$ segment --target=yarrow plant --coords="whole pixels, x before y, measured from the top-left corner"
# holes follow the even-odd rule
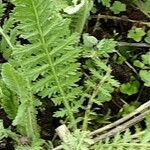
[[[41,99],[46,98],[53,103],[56,109],[53,115],[53,117],[64,120],[64,121],[71,132],[67,137],[68,144],[64,141],[62,145],[65,150],[73,149],[76,150],[97,149],[102,147],[106,147],[110,145],[112,149],[117,147],[116,143],[122,142],[124,145],[120,146],[127,148],[133,144],[125,138],[132,138],[128,130],[125,133],[122,138],[119,132],[113,140],[109,139],[97,145],[93,141],[89,135],[90,125],[92,125],[93,118],[98,114],[93,109],[94,105],[99,106],[111,100],[113,91],[120,87],[120,83],[116,80],[112,74],[112,69],[109,63],[109,58],[116,50],[117,42],[113,39],[105,39],[99,40],[95,37],[84,32],[84,28],[88,20],[93,4],[93,0],[69,0],[67,1],[63,0],[59,1],[51,0],[11,0],[11,2],[14,6],[14,8],[10,14],[8,19],[4,19],[4,23],[0,29],[1,38],[0,49],[6,62],[1,65],[0,98],[0,104],[7,116],[12,122],[9,128],[5,128],[2,120],[0,123],[0,140],[9,137],[13,139],[16,150],[23,150],[27,149],[32,150],[38,150],[43,149],[46,147],[50,149],[51,145],[41,138],[40,134],[41,130],[38,124],[38,119],[37,115],[42,102]],[[125,10],[125,5],[120,2],[115,1],[111,7],[111,9],[115,15]],[[0,6],[0,16],[4,16],[5,5],[1,3]],[[148,65],[148,57],[146,53],[142,58],[145,64]],[[147,80],[147,74],[144,78],[142,72],[148,70],[143,70],[139,73],[143,81]],[[109,1],[102,1],[103,5],[109,6]],[[27,42],[22,44],[21,38]],[[131,91],[127,91],[130,96]],[[116,5],[119,4],[119,9]],[[25,138],[24,142],[21,141]],[[82,64],[80,60],[83,60]]]

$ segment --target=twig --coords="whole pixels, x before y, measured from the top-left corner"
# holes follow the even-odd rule
[[[51,149],[54,150],[62,150],[64,148],[62,147],[64,146],[61,145],[57,146],[58,147]]]
[[[94,136],[98,134],[100,134],[107,130],[109,130],[110,131],[94,139],[94,142],[97,142],[107,137],[111,137],[112,136],[118,132],[122,132],[128,128],[129,127],[130,127],[138,122],[139,122],[144,119],[145,116],[149,113],[150,113],[150,110],[146,111],[143,114],[142,112],[150,107],[150,99],[149,101],[145,103],[139,107],[133,112],[126,116],[116,121],[115,122],[105,126],[99,129],[94,131],[89,134],[89,137]],[[54,150],[62,150],[62,145],[60,145],[53,149]],[[114,128],[115,126],[116,128]],[[113,128],[115,129],[113,129],[111,128]],[[110,129],[112,129],[111,131]],[[141,115],[138,115],[139,114]],[[127,121],[129,122],[126,122]],[[120,125],[121,124],[123,125]]]
[[[147,110],[147,111],[134,118],[129,121],[124,123],[125,124],[120,125],[106,133],[101,135],[100,136],[93,139],[94,143],[91,144],[93,144],[97,143],[109,137],[111,137],[118,133],[120,133],[124,131],[128,128],[134,125],[143,120],[146,116],[146,115],[150,113],[150,110]],[[54,150],[60,150],[62,149],[62,145],[59,146],[53,149]]]
[[[129,62],[125,60],[125,63],[137,76],[138,74],[136,70]],[[119,53],[116,49],[115,51],[118,55],[119,56],[123,58],[125,58],[120,54],[122,53]]]
[[[117,45],[121,47],[125,46],[134,47],[141,47],[150,48],[150,45],[145,43],[135,43],[121,42],[117,42]]]
[[[142,113],[142,111],[143,111],[150,107],[150,99],[149,101],[145,103],[139,107],[133,112],[126,116],[116,121],[115,122],[105,126],[101,128],[90,133],[90,136],[95,136],[93,135],[99,134],[105,131],[113,128],[114,127],[118,126],[120,124],[125,123],[123,122],[127,121],[140,113]]]
[[[104,19],[115,20],[128,22],[137,23],[141,25],[145,25],[149,27],[150,27],[150,22],[147,22],[135,20],[130,19],[125,16],[121,17],[112,16],[99,14],[98,15],[94,15],[90,18]]]
[[[59,127],[55,129],[57,134],[58,134],[58,135],[63,142],[67,142],[67,137],[70,133],[71,134],[69,130],[66,125],[63,125],[59,126]]]
[[[147,111],[134,118],[127,122],[121,125],[120,125],[106,133],[101,135],[100,136],[95,138],[94,141],[96,143],[109,137],[111,137],[118,133],[125,131],[126,129],[134,125],[143,120],[146,116],[146,115],[150,113],[150,110],[147,110]]]

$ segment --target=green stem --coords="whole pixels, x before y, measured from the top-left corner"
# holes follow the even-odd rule
[[[63,103],[67,110],[68,115],[71,123],[74,129],[76,129],[76,123],[73,113],[69,104],[65,96],[65,94],[61,86],[60,85],[59,79],[58,78],[53,64],[52,59],[50,55],[47,47],[46,42],[43,36],[43,33],[41,28],[39,19],[37,11],[33,0],[32,0],[32,4],[36,18],[37,26],[38,32],[39,30],[40,38],[41,42],[43,46],[43,50],[44,49],[47,56],[48,61],[50,68],[51,69],[55,79],[57,85],[59,89],[60,93],[62,97]]]
[[[111,70],[109,69],[106,74],[103,78],[98,84],[94,90],[92,94],[90,99],[89,100],[85,113],[85,115],[83,121],[83,126],[82,127],[83,131],[86,131],[88,126],[88,121],[92,106],[93,106],[94,100],[94,99],[102,86],[109,76],[110,76]]]

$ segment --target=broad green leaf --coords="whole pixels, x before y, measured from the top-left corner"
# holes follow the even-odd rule
[[[146,43],[150,44],[150,29],[147,33],[147,35],[144,40],[146,41],[144,42],[148,42]]]
[[[144,55],[142,55],[142,59],[144,64],[150,65],[150,52],[148,52]]]
[[[145,29],[133,27],[130,31],[129,29],[128,36],[128,38],[131,38],[137,42],[140,42],[141,41],[143,36],[146,34],[144,30]]]
[[[141,79],[144,81],[144,85],[150,87],[150,71],[146,70],[141,70],[139,74],[140,74]]]
[[[139,60],[135,60],[134,62],[134,66],[141,68],[145,67],[144,66],[144,63],[140,62]]]
[[[114,14],[118,14],[123,11],[126,11],[126,5],[122,3],[119,1],[115,1],[111,7],[110,6],[110,10],[114,12]]]
[[[149,0],[145,0],[142,2],[142,6],[139,8],[143,9],[143,11],[149,14],[150,14],[150,1]]]
[[[121,89],[120,87],[121,92],[128,95],[132,95],[137,93],[139,88],[139,82],[137,81],[132,81],[121,85]]]
[[[112,1],[108,0],[101,0],[102,4],[103,5],[107,7],[110,7],[110,2]]]

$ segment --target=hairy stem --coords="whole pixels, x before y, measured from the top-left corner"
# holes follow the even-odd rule
[[[83,122],[83,126],[82,127],[83,131],[87,130],[88,125],[88,121],[92,106],[93,106],[94,100],[94,99],[102,86],[109,76],[110,76],[111,70],[109,69],[106,74],[103,78],[98,84],[94,90],[92,94],[90,99],[89,100],[85,113],[84,119]]]

